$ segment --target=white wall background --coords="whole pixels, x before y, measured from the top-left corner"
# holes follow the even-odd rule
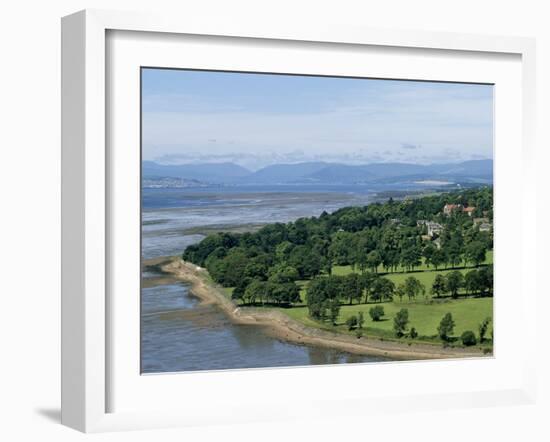
[[[542,279],[547,259],[548,237],[543,224],[549,213],[542,190],[547,190],[550,111],[550,13],[545,10],[545,1],[528,0],[508,2],[500,0],[447,2],[439,0],[396,0],[392,1],[340,0],[332,2],[288,0],[266,1],[230,0],[175,1],[161,0],[55,0],[51,1],[13,0],[0,8],[0,201],[0,272],[2,279],[0,292],[0,439],[8,441],[45,439],[63,441],[81,440],[87,437],[59,425],[60,285],[60,17],[84,8],[166,11],[177,14],[217,15],[227,17],[244,15],[250,20],[340,23],[379,27],[533,36],[537,38],[539,94],[538,109],[539,152],[538,171],[541,203],[539,207],[539,257],[532,257]],[[340,419],[329,422],[293,422],[277,425],[272,424],[109,434],[88,436],[100,441],[146,440],[259,440],[263,442],[286,440],[442,440],[446,442],[469,440],[548,440],[550,432],[546,425],[550,411],[550,388],[546,377],[540,376],[540,401],[534,406],[512,407],[444,412],[383,415],[365,420]],[[548,290],[541,284],[539,306],[533,306],[533,316],[538,314],[541,335],[548,329],[541,316],[550,306]],[[550,372],[548,338],[541,337],[540,372]]]

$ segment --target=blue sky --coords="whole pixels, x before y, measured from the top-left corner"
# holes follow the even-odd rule
[[[235,162],[251,169],[257,169],[270,164],[309,161],[328,161],[355,164],[378,162],[407,162],[418,163],[453,162],[471,159],[493,158],[493,86],[483,85],[343,78],[150,69],[144,69],[142,73],[143,139],[143,159],[167,163]]]

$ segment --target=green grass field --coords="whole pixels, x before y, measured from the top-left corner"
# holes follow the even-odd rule
[[[456,324],[453,335],[459,337],[465,330],[471,330],[478,336],[478,326],[486,317],[492,317],[493,305],[493,298],[468,298],[455,300],[447,299],[430,303],[423,301],[401,302],[397,301],[373,304],[357,304],[350,306],[342,306],[336,328],[327,323],[322,324],[309,318],[307,306],[278,309],[294,319],[306,325],[345,333],[349,333],[344,323],[348,317],[363,312],[365,319],[364,327],[366,328],[365,335],[393,338],[393,319],[396,313],[403,307],[409,310],[409,328],[415,327],[419,335],[419,339],[433,340],[437,334],[437,328],[442,317],[447,313],[451,313]],[[381,321],[372,321],[368,312],[374,305],[381,305],[384,309],[385,315]]]

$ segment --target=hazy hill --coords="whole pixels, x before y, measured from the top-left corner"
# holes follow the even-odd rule
[[[272,184],[293,182],[302,180],[306,177],[314,174],[328,167],[330,163],[318,162],[303,162],[305,163],[289,164],[278,164],[268,166],[246,176],[239,182],[254,183],[267,183]]]
[[[245,168],[232,163],[195,164],[175,165],[161,165],[148,161],[143,162],[143,177],[161,176],[200,180],[201,182],[221,184],[256,184],[265,185],[288,184],[333,184],[404,183],[423,180],[437,180],[455,182],[477,182],[481,183],[490,182],[493,176],[493,160],[472,160],[458,163],[423,165],[400,163],[378,163],[362,165],[348,165],[335,163],[313,162],[308,162],[293,164],[278,164],[265,167],[255,172],[251,172]]]
[[[472,160],[463,162],[456,164],[450,164],[436,165],[430,166],[435,170],[437,170],[440,175],[451,175],[466,176],[471,175],[478,176],[482,176],[490,174],[492,177],[493,165],[493,160],[488,159],[486,160]]]
[[[303,183],[336,184],[373,183],[400,182],[426,180],[436,180],[484,182],[492,180],[492,174],[493,164],[492,160],[475,160],[452,164],[421,165],[401,163],[379,163],[363,165],[348,165],[333,163],[305,163],[269,166],[238,180],[243,183],[259,184]]]
[[[401,163],[376,163],[372,164],[352,166],[348,165],[332,164],[317,173],[313,174],[313,178],[322,182],[327,181],[349,183],[360,183],[371,182],[393,178],[416,175],[426,174],[428,170],[427,166]]]

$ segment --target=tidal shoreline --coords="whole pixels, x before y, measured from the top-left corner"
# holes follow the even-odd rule
[[[310,327],[292,319],[281,312],[271,309],[237,306],[221,292],[220,288],[210,281],[206,270],[176,257],[163,257],[144,261],[143,266],[153,268],[166,275],[190,285],[190,291],[205,304],[214,304],[222,310],[229,318],[233,322],[237,324],[258,325],[267,328],[273,337],[293,343],[310,345],[334,349],[361,355],[380,356],[396,360],[415,360],[453,358],[480,357],[486,356],[480,352],[459,348],[445,348],[435,345],[420,343],[405,344],[398,342],[365,337],[357,338]]]

